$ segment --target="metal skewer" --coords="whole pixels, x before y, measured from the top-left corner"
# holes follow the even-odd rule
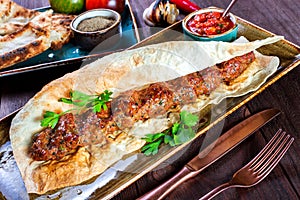
[[[236,2],[238,0],[232,0],[231,2],[223,13],[222,17],[226,17],[229,11]]]

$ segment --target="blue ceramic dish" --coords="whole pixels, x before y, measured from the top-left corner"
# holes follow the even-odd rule
[[[230,13],[229,14],[231,20],[234,24],[234,27],[227,31],[221,34],[215,35],[202,36],[195,33],[191,31],[187,28],[187,22],[196,15],[201,13],[212,12],[218,12],[223,13],[224,10],[216,8],[206,8],[199,10],[192,13],[185,17],[182,22],[183,31],[185,35],[186,38],[195,40],[204,41],[221,41],[230,42],[236,39],[237,37],[238,30],[238,26],[236,21],[236,17]]]

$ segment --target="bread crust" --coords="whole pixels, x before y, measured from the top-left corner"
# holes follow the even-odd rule
[[[27,9],[10,0],[0,0],[0,35],[6,35],[14,32],[19,30],[20,29],[25,25],[33,18],[40,13],[34,10]]]
[[[6,35],[0,38],[0,46],[2,47],[0,51],[0,69],[6,68],[6,67],[25,60],[41,53],[48,49],[50,46],[50,40],[49,42],[50,33],[51,17],[52,13],[53,12],[49,11],[37,16],[33,21],[28,23],[21,29],[11,34]]]

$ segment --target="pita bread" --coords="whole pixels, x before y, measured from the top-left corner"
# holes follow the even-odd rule
[[[21,29],[16,32],[4,36],[0,38],[0,70],[6,67],[25,60],[45,51],[49,48],[51,44],[49,39],[50,37],[50,31],[49,27],[51,26],[51,19],[52,11],[48,11],[39,15]]]
[[[4,35],[12,33],[20,29],[24,26],[32,19],[38,14],[38,12],[33,10],[27,9],[10,0],[0,0],[0,35]]]
[[[40,12],[28,9],[25,8],[9,0],[0,0],[0,36],[0,48],[1,46],[0,54],[1,58],[0,63],[1,64],[0,69],[2,69],[26,60],[45,51],[50,48],[55,49],[53,50],[59,49],[65,44],[69,42],[72,36],[72,31],[69,26],[72,20],[76,16],[72,15],[60,14],[55,13],[54,15],[52,9],[45,12]]]
[[[70,24],[73,19],[75,16],[74,15],[70,15],[54,13],[51,17],[51,31],[50,36],[51,44],[51,48],[55,50],[62,48],[62,46],[68,43],[73,36],[73,33],[70,27]]]
[[[126,86],[137,88],[153,82],[167,81],[208,67],[254,50],[260,46],[272,43],[282,39],[282,37],[273,37],[260,41],[256,41],[243,44],[238,44],[219,42],[198,42],[184,41],[168,42],[112,54],[102,58],[75,71],[49,83],[28,102],[12,121],[10,132],[10,138],[15,158],[28,192],[41,194],[51,190],[78,184],[100,174],[115,162],[127,154],[139,149],[144,145],[145,141],[141,139],[143,133],[158,132],[171,126],[170,119],[165,117],[148,120],[144,122],[138,122],[129,130],[123,130],[115,140],[108,141],[103,145],[95,145],[88,148],[82,147],[75,153],[67,156],[60,161],[33,161],[27,154],[33,135],[43,129],[39,124],[44,112],[48,110],[59,112],[70,109],[70,105],[57,101],[62,97],[68,97],[70,90],[77,90],[89,94],[96,94],[101,93],[106,89],[114,92],[114,99],[119,93],[127,90]],[[256,52],[256,59],[242,75],[241,79],[234,82],[230,87],[220,86],[212,96],[201,98],[195,103],[183,109],[193,111],[198,110],[209,103],[217,103],[228,96],[239,96],[257,89],[264,81],[276,71],[279,61],[277,57],[264,56]],[[135,76],[135,81],[130,82],[126,77],[133,73],[136,75],[153,74],[150,78],[144,80],[144,76]],[[168,68],[176,73],[164,73],[160,72],[161,67]]]

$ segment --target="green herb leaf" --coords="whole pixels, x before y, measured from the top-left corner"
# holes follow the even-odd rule
[[[100,112],[103,108],[103,110],[107,110],[108,109],[106,103],[111,100],[111,98],[112,92],[110,92],[107,90],[106,90],[102,93],[99,95],[88,95],[81,92],[75,90],[70,92],[70,98],[61,98],[59,101],[69,104],[72,104],[80,108],[79,110],[86,108],[87,109],[92,108],[94,112]]]
[[[147,142],[151,143],[151,142],[155,141],[161,137],[165,136],[164,135],[163,133],[159,133],[155,134],[147,134],[145,138],[142,138]]]
[[[107,90],[104,91],[104,92],[94,99],[92,103],[94,113],[95,112],[100,112],[103,108],[103,110],[107,110],[107,106],[106,103],[111,100],[111,98],[112,92],[110,92]]]
[[[59,99],[59,101],[69,104],[72,104],[74,102],[70,99],[64,98],[60,98],[62,99]]]
[[[92,96],[85,94],[81,92],[74,90],[76,91],[71,91],[70,94],[70,98],[61,98],[59,101],[70,104],[72,104],[79,107],[84,107],[91,101],[92,97]]]
[[[153,134],[147,134],[147,136],[146,134],[144,138],[142,138],[142,139],[149,143],[153,141]]]
[[[164,142],[165,144],[169,144],[171,146],[175,146],[175,142],[173,137],[169,135],[165,135],[164,138]]]
[[[158,153],[158,149],[161,143],[162,143],[162,139],[161,139],[159,140],[158,140],[154,142],[147,144],[146,145],[141,148],[143,149],[141,149],[144,154],[148,156],[150,155],[154,155]]]
[[[70,98],[61,98],[59,101],[69,104],[72,104],[79,107],[83,107],[88,108],[92,107],[93,111],[96,112],[100,112],[102,109],[107,110],[107,106],[106,103],[111,100],[111,98],[112,92],[110,92],[107,90],[106,90],[102,93],[99,95],[88,95],[79,91],[74,90],[76,91],[70,91]]]
[[[147,134],[145,138],[142,138],[149,144],[147,144],[141,149],[144,154],[147,155],[153,155],[157,154],[158,150],[159,147],[162,142],[164,137],[165,137],[165,133],[157,133],[155,134]]]
[[[190,127],[194,126],[198,123],[199,119],[200,118],[196,115],[193,115],[193,114],[186,111],[182,111],[180,114],[180,116],[181,124],[182,124],[186,125]]]
[[[41,126],[44,127],[49,127],[54,128],[58,122],[59,118],[61,115],[62,114],[58,114],[54,112],[48,111],[47,110],[43,116],[44,118],[41,122]]]
[[[172,135],[175,135],[177,133],[180,126],[180,123],[177,123],[177,122],[173,124],[172,129]]]
[[[154,134],[152,140],[155,141],[165,136],[165,134],[163,133],[156,133],[158,134]]]
[[[100,112],[102,109],[107,110],[108,108],[106,104],[107,102],[111,100],[111,97],[112,93],[107,90],[106,90],[102,93],[99,95],[88,95],[79,91],[73,90],[75,91],[70,91],[70,98],[60,98],[59,101],[62,102],[74,105],[79,108],[75,108],[58,114],[54,112],[50,111],[46,111],[44,115],[44,119],[42,120],[41,121],[41,126],[44,127],[49,127],[54,128],[58,122],[60,117],[61,116],[66,113],[71,111],[72,110],[77,110],[88,109],[92,108],[94,112]]]
[[[195,135],[195,133],[191,127],[187,127],[185,128],[181,127],[178,131],[176,135],[174,135],[174,141],[175,145],[179,145],[184,143],[192,139]]]
[[[145,138],[141,138],[143,139],[147,142],[145,146],[142,148],[142,153],[143,151],[145,155],[153,155],[157,153],[160,145],[161,145],[162,141],[162,139],[165,144],[171,145],[169,146],[174,146],[182,144],[190,140],[194,137],[195,137],[195,133],[192,127],[196,125],[197,124],[199,119],[198,116],[192,114],[186,111],[182,111],[180,114],[180,122],[178,122],[174,123],[170,129],[168,129],[161,133],[151,134],[147,134]]]

